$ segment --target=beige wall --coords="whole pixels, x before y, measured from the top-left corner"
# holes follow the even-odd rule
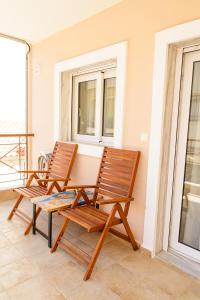
[[[60,61],[103,47],[122,41],[128,41],[128,64],[126,88],[125,109],[125,119],[123,143],[124,147],[139,149],[142,153],[134,194],[136,200],[132,205],[129,217],[130,222],[138,241],[142,242],[145,206],[145,195],[148,157],[148,144],[140,140],[141,133],[145,132],[149,134],[150,130],[152,74],[153,68],[154,38],[155,33],[163,29],[198,18],[200,9],[200,4],[199,0],[171,0],[165,1],[151,0],[124,0],[119,4],[71,28],[65,30],[37,44],[33,45],[32,50],[32,64],[40,64],[40,75],[33,74],[32,83],[32,108],[33,112],[32,127],[35,136],[33,148],[33,157],[37,157],[40,150],[44,150],[51,149],[53,145],[53,112],[54,90],[54,64]],[[94,182],[97,174],[99,160],[91,157],[79,155],[72,174],[74,181],[83,183]]]

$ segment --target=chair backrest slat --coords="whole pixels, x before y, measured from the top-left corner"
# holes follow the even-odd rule
[[[48,171],[49,171],[48,177],[53,178],[69,178],[73,164],[77,151],[78,145],[76,144],[71,144],[63,142],[59,142],[57,141],[54,148],[49,165]]]
[[[122,149],[118,149],[107,147],[105,147],[102,158],[98,177],[97,182],[98,189],[95,191],[99,194],[109,197],[126,197],[130,198],[132,196],[133,188],[139,161],[140,153],[139,151],[126,150]]]

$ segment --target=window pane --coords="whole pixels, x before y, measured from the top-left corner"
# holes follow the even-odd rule
[[[80,82],[79,85],[79,99],[78,101],[79,105],[78,110],[79,115],[78,120],[78,134],[87,135],[95,135],[95,117],[96,97],[96,80],[89,80],[91,81]]]
[[[113,137],[114,135],[114,121],[115,103],[116,83],[116,78],[108,78],[104,80],[104,95],[103,114],[103,136],[108,137]]]
[[[189,124],[188,131],[186,155],[185,168],[185,172],[183,190],[182,202],[181,217],[179,237],[179,242],[180,242],[195,249],[200,250],[200,217],[199,219],[200,211],[200,145],[200,62],[195,62],[193,72],[193,79],[191,95],[190,110]]]

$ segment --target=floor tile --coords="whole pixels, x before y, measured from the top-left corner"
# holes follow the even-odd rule
[[[39,274],[39,268],[36,266],[30,263],[27,259],[23,258],[23,259],[16,260],[16,261],[10,264],[4,266],[0,268],[0,281],[3,289],[7,289],[12,287],[30,278]]]
[[[0,249],[0,267],[2,267],[3,266],[14,262],[18,259],[22,258],[22,256],[20,254],[12,244],[11,245],[1,248]]]
[[[15,247],[21,254],[22,255],[28,258],[33,256],[38,255],[42,252],[46,253],[49,252],[49,248],[48,248],[46,239],[45,239],[41,236],[39,234],[35,235],[29,234],[30,235],[26,236],[20,241],[14,244]]]
[[[200,298],[200,281],[198,280],[193,280],[192,284],[186,289],[184,291],[180,296],[175,299],[178,300],[178,298],[182,300],[199,300]]]
[[[172,298],[157,286],[151,283],[153,282],[142,279],[117,263],[115,263],[112,268],[108,268],[96,273],[96,277],[100,282],[104,283],[105,286],[110,289],[121,297],[126,300],[136,299],[138,300],[145,299],[143,300],[150,299],[160,299],[167,300]]]
[[[8,217],[6,215],[5,219],[1,220],[0,225],[0,230],[4,233],[8,232],[6,231],[14,230],[18,228],[20,229],[21,228],[25,228],[24,225],[25,224],[20,221],[21,222],[17,222],[20,220],[18,219],[9,221],[8,222],[6,218]]]
[[[68,298],[70,300],[85,300],[83,299],[92,300],[117,300],[122,300],[122,298],[118,295],[111,291],[111,290],[104,287],[98,282],[91,280],[92,281],[83,282],[79,287],[79,288],[72,291]]]
[[[129,243],[126,243],[126,244],[122,242],[118,239],[113,239],[113,240],[103,245],[102,251],[102,255],[106,255],[110,257],[116,261],[117,262],[128,255],[134,253],[133,249],[130,246],[129,248]]]
[[[0,248],[5,247],[9,245],[10,245],[10,243],[8,239],[6,238],[4,234],[0,232]]]
[[[12,228],[4,233],[5,237],[13,244],[14,244],[24,239],[24,233],[25,227],[18,226],[17,228]]]
[[[10,299],[7,293],[5,292],[1,293],[0,294],[0,300],[10,300]]]
[[[68,261],[52,273],[47,275],[48,280],[53,284],[55,284],[56,288],[67,298],[70,296],[72,291],[77,288],[78,289],[79,287],[83,282],[84,269],[82,265],[78,265],[78,264],[72,261]]]
[[[44,252],[40,252],[40,254],[36,255],[33,256],[28,258],[29,261],[36,266],[37,266],[42,274],[48,274],[52,272],[52,271],[59,270],[60,267],[64,265],[69,261],[71,260],[71,256],[66,253],[67,252],[62,251],[62,249],[58,249],[55,253],[50,253],[50,251],[49,249],[45,249],[48,250]]]
[[[140,278],[148,281],[155,285],[168,294],[172,296],[176,296],[180,294],[191,284],[192,278],[189,276],[170,265],[163,262],[158,259],[153,259],[147,256],[142,256],[136,252],[128,256],[120,261],[120,265],[131,271],[131,273]]]
[[[11,300],[46,300],[44,299],[53,300],[64,300],[65,298],[57,289],[44,278],[40,276],[41,277],[35,277],[20,284],[11,289],[10,288],[7,292]]]

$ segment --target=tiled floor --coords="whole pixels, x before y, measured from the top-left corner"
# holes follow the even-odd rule
[[[82,280],[84,273],[84,267],[78,263],[66,253],[59,249],[54,254],[50,254],[46,240],[39,235],[33,236],[31,233],[28,237],[23,235],[24,225],[16,216],[9,222],[5,219],[13,201],[0,202],[0,300],[21,300],[44,299],[59,300],[63,299],[74,300],[118,300],[122,299],[131,300],[141,300],[145,299],[152,300],[179,299],[195,300],[200,299],[200,282],[197,280],[175,268],[156,259],[151,259],[147,253],[141,250],[133,252],[129,244],[111,235],[108,236],[94,271],[90,280],[86,282]],[[68,235],[76,243],[90,253],[97,239],[97,234],[87,234],[83,229],[78,226],[71,225]],[[56,232],[61,221],[61,217],[54,216],[54,227]],[[38,222],[41,228],[46,228],[46,216],[42,216]],[[24,206],[27,210],[31,203],[25,203]]]

